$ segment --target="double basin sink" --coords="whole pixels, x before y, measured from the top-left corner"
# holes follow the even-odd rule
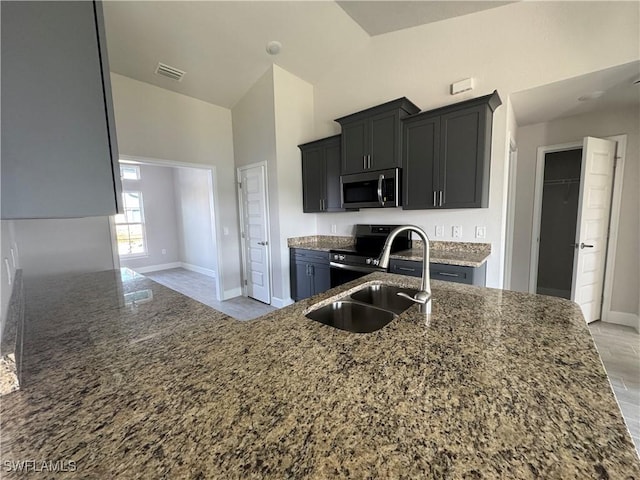
[[[332,303],[306,313],[306,317],[332,327],[356,333],[367,333],[379,330],[415,303],[404,297],[397,295],[399,293],[405,293],[412,297],[418,290],[382,284],[375,284],[365,286],[347,296],[340,298]]]

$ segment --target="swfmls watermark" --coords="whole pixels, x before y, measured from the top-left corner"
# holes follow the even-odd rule
[[[73,460],[37,460],[30,459],[26,460],[4,460],[2,463],[2,469],[6,472],[18,472],[22,473],[31,472],[45,472],[49,473],[66,472],[75,472],[77,469],[77,463]]]

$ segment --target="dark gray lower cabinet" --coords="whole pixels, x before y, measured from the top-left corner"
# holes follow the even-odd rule
[[[291,295],[294,301],[298,301],[328,290],[331,286],[330,277],[329,256],[329,252],[301,249],[290,249],[290,275]]]
[[[460,266],[430,263],[430,278],[433,279],[479,286],[485,286],[486,282],[486,263],[479,267]],[[389,273],[401,274],[410,276],[421,277],[422,273],[422,262],[396,259],[391,259],[389,266]]]

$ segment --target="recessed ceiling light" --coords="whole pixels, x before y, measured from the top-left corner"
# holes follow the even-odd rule
[[[282,46],[280,42],[276,41],[271,41],[267,43],[266,48],[267,53],[271,55],[276,55],[280,53]]]
[[[593,92],[583,95],[578,98],[579,101],[587,101],[594,100],[601,97],[605,92],[603,91],[593,91]]]

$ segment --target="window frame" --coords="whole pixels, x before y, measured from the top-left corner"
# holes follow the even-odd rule
[[[124,213],[116,215],[114,218],[114,222],[116,231],[116,241],[119,258],[128,258],[126,259],[149,257],[147,243],[146,224],[145,217],[144,200],[142,191],[140,190],[127,189],[122,191],[122,202]],[[142,252],[124,253],[120,253],[120,244],[117,233],[118,226],[123,226],[123,225],[128,227],[140,225],[142,237]],[[132,222],[127,216],[126,194],[133,194],[137,195],[139,200],[140,222]],[[117,221],[120,215],[123,215],[126,221],[122,222]],[[130,238],[129,234],[129,246],[131,246]]]
[[[136,164],[124,163],[120,162],[119,166],[120,170],[120,176],[121,180],[126,181],[139,181],[141,178],[141,171],[140,166]],[[136,173],[136,178],[125,178],[124,174],[123,173],[123,168],[131,168],[135,169]]]

